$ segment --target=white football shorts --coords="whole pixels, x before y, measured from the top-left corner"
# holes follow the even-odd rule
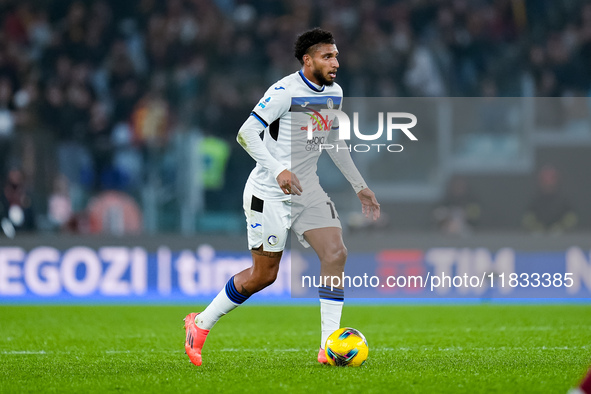
[[[303,235],[306,231],[319,228],[332,227],[342,228],[335,205],[323,191],[321,195],[316,195],[313,201],[305,202],[300,198],[291,198],[295,201],[284,201],[264,200],[254,195],[252,187],[247,183],[243,196],[243,206],[246,218],[249,249],[255,249],[263,245],[263,251],[279,252],[284,250],[289,230],[293,230],[301,244],[306,248],[310,246],[305,240]]]

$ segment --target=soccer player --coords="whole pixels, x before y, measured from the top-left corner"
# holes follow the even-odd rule
[[[244,190],[243,199],[247,224],[248,244],[253,260],[252,266],[232,277],[221,291],[202,313],[189,313],[184,319],[186,332],[185,351],[194,365],[202,365],[201,351],[209,331],[220,318],[243,303],[253,294],[272,284],[276,277],[290,227],[304,246],[313,248],[321,261],[321,276],[342,276],[347,254],[342,238],[341,224],[333,203],[320,185],[316,171],[318,158],[321,153],[320,144],[330,144],[341,148],[327,150],[337,166],[351,184],[361,202],[363,213],[374,220],[379,219],[380,207],[374,194],[367,186],[352,160],[346,143],[338,138],[338,118],[320,113],[324,109],[340,109],[342,101],[342,89],[334,82],[339,68],[338,53],[332,33],[316,28],[298,36],[295,46],[295,55],[302,65],[300,70],[280,80],[270,87],[239,130],[237,140],[257,163],[249,177]],[[339,328],[344,296],[343,288],[319,287],[321,311],[321,342],[318,358],[319,363],[327,363],[323,347],[328,336]],[[314,138],[308,139],[308,123],[311,119]]]

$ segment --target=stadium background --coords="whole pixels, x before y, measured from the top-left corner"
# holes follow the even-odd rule
[[[236,132],[268,85],[299,67],[291,52],[295,34],[315,24],[334,31],[340,52],[339,81],[348,97],[552,97],[551,102],[535,101],[536,122],[531,128],[492,124],[485,116],[469,128],[453,127],[442,131],[449,147],[445,156],[435,154],[441,147],[433,129],[420,130],[420,148],[368,168],[364,175],[379,194],[383,209],[389,218],[386,229],[393,232],[438,232],[433,210],[446,199],[447,187],[455,177],[466,184],[468,196],[481,208],[474,231],[528,232],[522,221],[537,188],[537,170],[548,165],[557,170],[559,187],[578,219],[573,231],[588,231],[591,225],[589,148],[590,142],[588,97],[591,77],[591,7],[585,1],[412,1],[329,2],[153,1],[2,1],[2,30],[0,54],[0,174],[5,185],[9,168],[21,170],[26,193],[24,229],[37,234],[140,233],[145,234],[218,232],[242,235],[241,188],[254,163],[235,142]],[[136,207],[122,221],[109,199]],[[329,192],[339,191],[344,179],[332,176],[324,182]],[[343,217],[356,208],[340,207]]]
[[[578,381],[588,366],[589,298],[591,290],[591,105],[591,2],[580,0],[411,0],[391,1],[87,0],[0,0],[0,321],[0,391],[186,391],[196,384],[201,391],[243,391],[332,390],[325,384],[337,382],[336,391],[381,392],[563,392]],[[414,130],[420,141],[400,154],[353,156],[381,203],[383,219],[373,224],[363,220],[351,189],[329,160],[323,160],[319,171],[323,184],[337,204],[351,260],[348,267],[380,275],[425,273],[436,259],[457,274],[465,266],[496,273],[514,263],[518,272],[576,272],[577,290],[531,293],[518,288],[505,295],[516,299],[491,304],[486,290],[437,294],[442,300],[409,301],[405,292],[378,294],[379,299],[348,301],[342,318],[368,335],[371,349],[369,365],[356,371],[316,368],[317,301],[291,299],[292,258],[284,259],[277,283],[220,322],[208,343],[208,360],[197,372],[181,352],[180,317],[210,300],[233,273],[250,264],[241,206],[243,184],[255,163],[234,141],[238,129],[269,85],[300,67],[291,50],[296,34],[316,25],[333,31],[340,52],[338,82],[345,91],[345,105],[351,97],[397,98],[399,104],[430,111],[429,123]],[[546,297],[570,298],[569,305]]]

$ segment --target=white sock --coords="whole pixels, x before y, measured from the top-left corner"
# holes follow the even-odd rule
[[[210,330],[215,325],[220,318],[242,304],[248,297],[238,293],[234,285],[234,277],[232,277],[205,310],[196,316],[195,321],[198,328]]]
[[[321,343],[320,347],[324,350],[327,338],[335,331],[340,328],[340,322],[342,311],[343,305],[343,301],[339,301],[331,300],[320,298],[321,314]]]

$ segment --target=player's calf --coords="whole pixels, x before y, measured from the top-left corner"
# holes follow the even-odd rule
[[[269,286],[276,280],[279,268],[282,252],[274,252],[264,251],[262,247],[252,250],[253,266],[245,270],[236,275],[234,282],[236,289],[245,296],[249,296]]]

